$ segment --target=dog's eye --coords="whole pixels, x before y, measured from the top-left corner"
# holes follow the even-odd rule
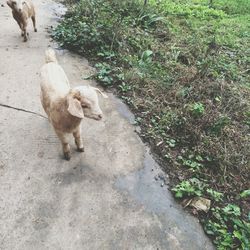
[[[89,105],[85,104],[81,104],[82,108],[89,108]]]
[[[18,3],[14,2],[12,3],[15,5]]]

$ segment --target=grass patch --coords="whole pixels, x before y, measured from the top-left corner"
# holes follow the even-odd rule
[[[163,168],[170,176],[173,193],[179,198],[202,196],[212,200],[212,208],[208,214],[198,212],[205,230],[212,238],[218,249],[249,249],[249,192],[250,112],[249,45],[249,8],[250,4],[249,0],[209,1],[202,0],[170,1],[149,1],[147,5],[143,5],[143,1],[135,0],[82,0],[71,4],[67,13],[62,21],[54,31],[53,36],[62,46],[88,57],[95,65],[98,71],[95,77],[102,86],[115,88],[117,93],[130,107],[135,112],[137,124],[141,126],[141,137],[150,144],[154,153],[158,155]]]

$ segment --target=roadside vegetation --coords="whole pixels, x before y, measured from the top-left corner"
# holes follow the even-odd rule
[[[82,0],[80,1],[68,1],[69,9],[61,22],[53,32],[53,36],[61,45],[86,57],[95,65],[97,72],[94,77],[103,87],[115,89],[116,93],[127,103],[136,116],[136,124],[141,127],[140,136],[151,145],[152,150],[158,157],[162,167],[171,178],[171,189],[174,195],[187,206],[193,198],[201,197],[211,201],[208,213],[190,207],[190,211],[199,217],[205,231],[212,239],[218,249],[250,249],[250,180],[249,176],[250,170],[250,55],[249,51],[250,35],[250,0],[161,0],[140,1],[136,0]]]

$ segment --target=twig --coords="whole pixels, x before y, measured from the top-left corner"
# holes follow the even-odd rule
[[[20,108],[18,108],[8,105],[0,103],[0,106],[7,108],[14,109],[15,110],[22,111],[28,113],[34,114],[43,118],[48,119],[48,118],[38,113],[24,109]]]

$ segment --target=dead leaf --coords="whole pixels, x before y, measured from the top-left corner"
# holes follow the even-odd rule
[[[190,201],[189,206],[191,206],[195,208],[200,211],[203,211],[207,213],[209,211],[211,203],[211,200],[201,197],[197,197],[193,198],[191,202]]]
[[[192,200],[193,199],[184,199],[182,202],[183,207],[185,208],[190,205],[190,204]]]

